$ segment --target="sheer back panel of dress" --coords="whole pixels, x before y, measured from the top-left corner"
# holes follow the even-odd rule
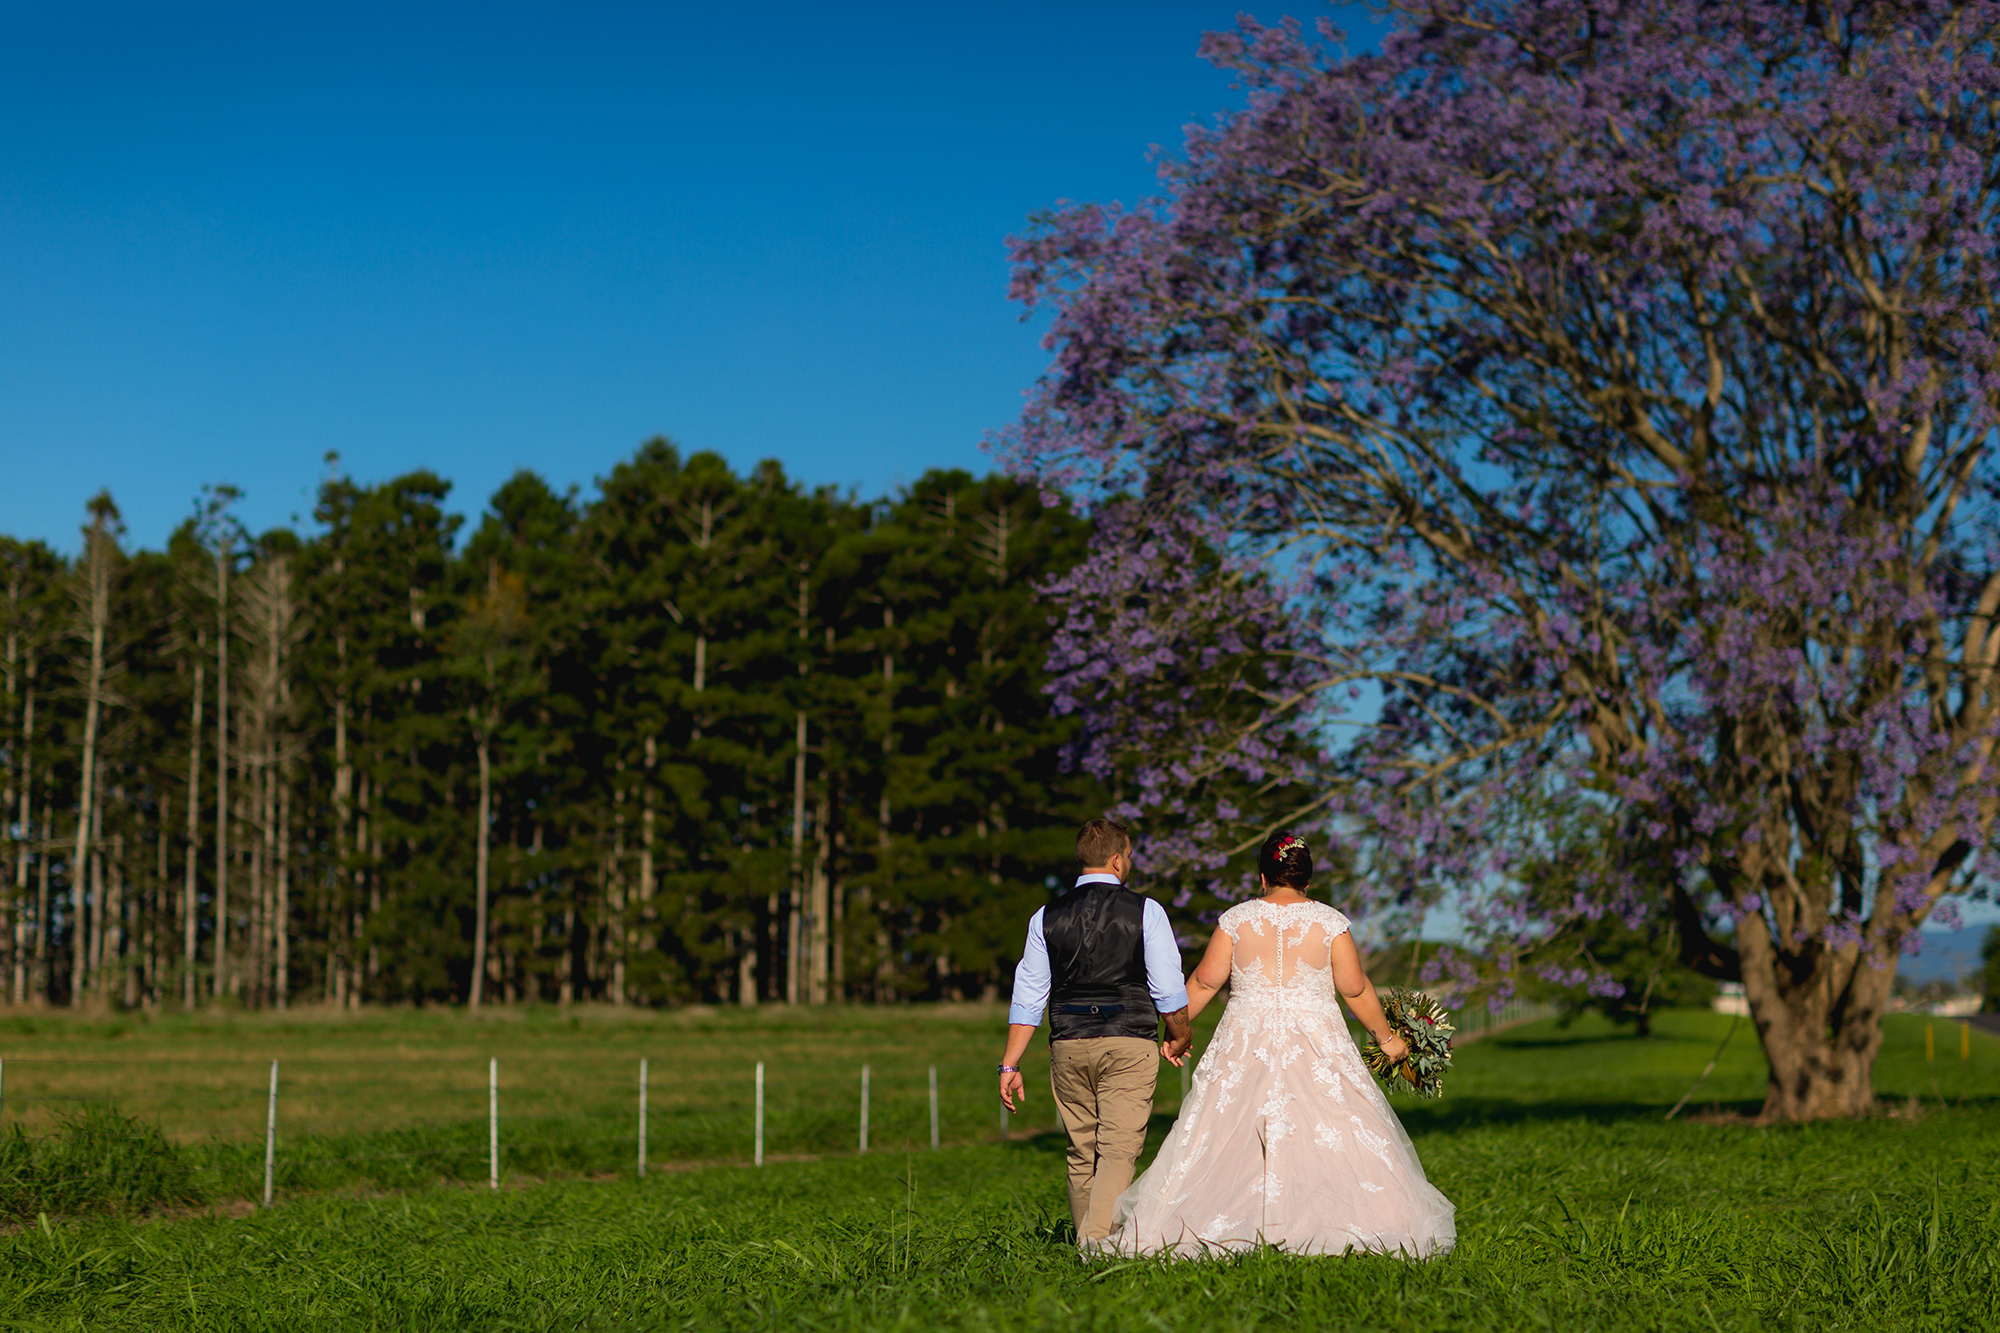
[[[1288,904],[1261,904],[1267,911],[1238,917],[1232,923],[1232,980],[1254,970],[1262,983],[1286,988],[1298,984],[1302,973],[1330,973],[1332,939],[1347,929],[1346,919],[1330,908],[1308,902]],[[1318,912],[1297,911],[1318,907]]]
[[[1331,958],[1332,940],[1349,929],[1348,919],[1330,907],[1310,901],[1280,904],[1258,900],[1229,909],[1218,923],[1232,940],[1231,1002],[1254,1002],[1286,991],[1294,998],[1334,1004]]]

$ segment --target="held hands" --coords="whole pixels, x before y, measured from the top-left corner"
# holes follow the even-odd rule
[[[1009,1112],[1014,1113],[1019,1109],[1017,1102],[1025,1104],[1025,1086],[1022,1074],[1018,1071],[1009,1071],[999,1074],[999,1090],[1001,1099]]]
[[[1192,1035],[1176,1039],[1163,1040],[1160,1047],[1162,1057],[1176,1067],[1184,1066],[1192,1044]]]

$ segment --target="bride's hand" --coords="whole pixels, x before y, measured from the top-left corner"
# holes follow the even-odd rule
[[[1391,1065],[1397,1064],[1407,1058],[1410,1052],[1409,1044],[1398,1034],[1392,1031],[1388,1040],[1379,1043],[1382,1052]]]

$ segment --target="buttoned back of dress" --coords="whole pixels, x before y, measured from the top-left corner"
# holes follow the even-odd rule
[[[1255,899],[1228,909],[1217,924],[1231,936],[1232,948],[1230,1004],[1254,1005],[1305,1004],[1334,1014],[1335,992],[1331,970],[1332,939],[1349,930],[1349,919],[1331,907],[1312,901],[1277,904]]]

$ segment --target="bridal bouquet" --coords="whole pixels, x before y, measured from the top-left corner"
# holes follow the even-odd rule
[[[1390,1026],[1409,1045],[1409,1054],[1401,1061],[1393,1064],[1386,1059],[1379,1043],[1370,1039],[1360,1053],[1371,1072],[1391,1091],[1402,1091],[1405,1085],[1418,1096],[1434,1098],[1442,1094],[1443,1080],[1452,1063],[1451,1040],[1456,1030],[1446,1010],[1428,994],[1388,986],[1377,992]]]

